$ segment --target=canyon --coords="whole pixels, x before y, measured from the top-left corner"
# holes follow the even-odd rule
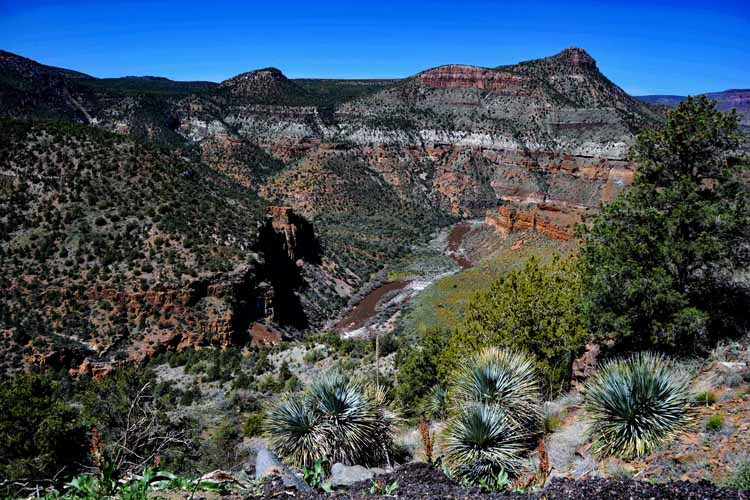
[[[96,363],[140,362],[163,350],[269,344],[345,322],[353,309],[380,301],[363,294],[396,262],[461,220],[480,219],[502,239],[517,231],[535,231],[554,240],[565,241],[632,182],[637,166],[627,158],[638,131],[663,123],[663,109],[634,99],[600,73],[595,60],[581,48],[569,48],[551,57],[493,68],[458,65],[440,66],[397,81],[293,80],[274,67],[247,72],[217,84],[148,78],[98,79],[78,72],[46,66],[7,52],[0,52],[0,115],[11,124],[53,120],[73,127],[57,133],[42,126],[6,140],[0,166],[4,207],[16,206],[23,197],[24,208],[0,220],[3,254],[3,274],[0,327],[12,344],[22,344],[23,359],[87,371]],[[150,206],[137,239],[127,213],[111,218],[116,208],[105,204],[108,177],[142,169],[131,181],[152,184],[154,171],[140,168],[165,154],[158,172],[157,191],[183,193],[184,205],[146,193],[134,195],[135,205]],[[100,214],[109,233],[94,231],[93,250],[109,238],[109,254],[81,257],[79,240],[88,242],[93,214]],[[45,340],[34,340],[21,317],[24,306],[38,309],[34,328]],[[93,191],[66,174],[82,166],[95,184]],[[117,151],[130,151],[136,168],[121,164]],[[101,171],[94,157],[119,165],[113,172]],[[127,270],[126,255],[134,256],[141,271]],[[40,275],[46,278],[44,295],[33,292]],[[67,320],[83,309],[89,312],[79,321]],[[139,189],[123,183],[125,196]],[[200,198],[200,209],[189,206]]]

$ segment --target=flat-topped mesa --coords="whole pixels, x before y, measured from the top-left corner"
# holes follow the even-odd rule
[[[428,70],[418,75],[422,85],[434,88],[474,88],[486,90],[505,91],[515,91],[520,90],[527,79],[507,72],[467,65],[447,65]]]

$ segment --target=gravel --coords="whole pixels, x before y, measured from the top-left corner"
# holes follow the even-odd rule
[[[696,482],[683,481],[655,484],[629,479],[604,479],[600,478],[580,480],[566,479],[554,479],[544,490],[526,494],[517,493],[499,494],[487,494],[474,489],[466,489],[449,480],[441,471],[424,463],[410,463],[391,473],[380,476],[376,479],[385,487],[398,480],[399,486],[394,493],[396,498],[405,500],[492,499],[563,500],[639,500],[643,499],[664,500],[750,500],[750,492],[741,492],[736,490],[720,488],[706,481]],[[340,490],[332,494],[313,493],[306,495],[295,491],[295,498],[325,500],[395,498],[370,494],[371,480],[354,484],[349,490]],[[284,498],[285,493],[279,480],[266,485],[264,498]]]

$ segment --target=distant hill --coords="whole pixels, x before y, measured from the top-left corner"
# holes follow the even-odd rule
[[[147,76],[126,76],[115,78],[99,78],[85,81],[85,83],[93,88],[112,92],[128,94],[151,94],[169,96],[184,95],[214,88],[219,84],[207,81],[175,81],[163,77]]]
[[[750,127],[750,89],[732,89],[720,92],[712,92],[704,94],[710,99],[717,101],[717,109],[727,112],[735,108],[740,116],[740,123],[746,127]],[[645,95],[635,97],[646,103],[666,106],[672,108],[676,107],[679,103],[687,99],[687,96],[669,95]]]
[[[48,66],[12,53],[0,50],[0,117],[28,119],[54,119],[92,125],[161,144],[174,144],[184,142],[173,130],[175,125],[172,107],[174,101],[189,94],[215,88],[217,84],[210,82],[180,82],[154,76],[111,78],[100,79],[79,72]]]

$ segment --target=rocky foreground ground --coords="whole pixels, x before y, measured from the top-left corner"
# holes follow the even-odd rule
[[[696,482],[679,481],[659,484],[629,479],[554,479],[543,490],[529,493],[485,493],[475,489],[466,489],[452,482],[439,470],[425,463],[412,463],[404,466],[393,472],[378,477],[378,483],[384,487],[398,481],[398,488],[390,495],[371,493],[372,481],[365,481],[354,484],[351,488],[333,493],[304,493],[287,488],[280,479],[274,479],[265,484],[262,498],[343,499],[386,498],[413,499],[523,499],[556,500],[633,500],[642,499],[665,500],[721,500],[726,499],[739,500],[750,499],[750,492],[746,492],[718,487],[706,481]]]

